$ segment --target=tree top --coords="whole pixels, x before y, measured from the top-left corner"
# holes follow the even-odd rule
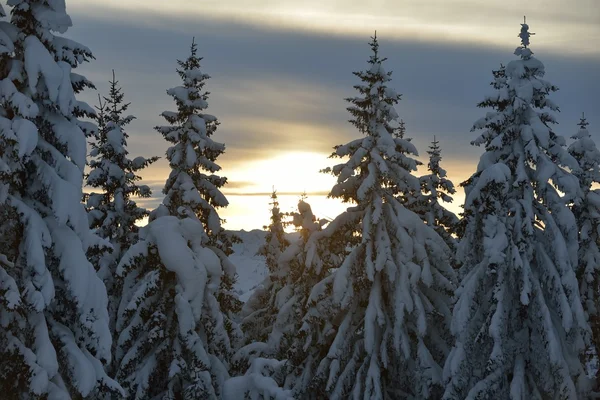
[[[530,36],[535,35],[535,33],[533,33],[529,32],[529,26],[526,22],[526,16],[524,16],[524,21],[521,25],[521,30],[518,36],[521,40],[521,43],[522,47],[527,48],[530,44]]]
[[[587,129],[587,127],[589,124],[586,119],[584,113],[582,113],[582,115],[578,124],[579,127],[583,130],[583,129]]]

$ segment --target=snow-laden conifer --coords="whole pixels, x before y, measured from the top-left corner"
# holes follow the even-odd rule
[[[588,357],[596,357],[600,352],[600,270],[600,251],[599,247],[600,239],[600,190],[592,189],[592,185],[600,183],[600,153],[587,128],[588,124],[587,120],[582,115],[577,133],[572,136],[574,142],[569,146],[568,151],[577,161],[582,170],[574,172],[580,183],[583,193],[583,202],[579,205],[573,207],[579,233],[578,273],[581,298],[584,310],[587,314],[592,334],[591,344],[593,348],[588,349]],[[600,375],[596,375],[596,381],[600,383]]]
[[[360,95],[349,99],[352,122],[365,137],[336,147],[333,156],[348,160],[328,170],[338,179],[329,196],[356,204],[331,222],[325,229],[311,236],[305,249],[304,276],[324,276],[322,280],[311,287],[299,331],[293,336],[288,354],[288,375],[284,385],[293,389],[299,398],[364,399],[405,398],[437,398],[442,380],[442,367],[448,348],[448,325],[450,321],[450,297],[454,289],[454,273],[449,262],[450,250],[442,238],[414,213],[403,206],[397,197],[420,188],[419,179],[412,174],[418,163],[412,156],[418,153],[409,140],[396,134],[400,119],[394,107],[401,97],[388,86],[392,75],[384,69],[377,39],[373,38],[370,44],[372,51],[368,70],[354,73],[361,81],[355,87]],[[342,248],[334,252],[345,257],[332,273],[324,273],[324,269],[332,266],[327,255],[334,245]]]
[[[127,251],[116,271],[123,279],[123,293],[117,320],[118,341],[117,345],[118,377],[131,399],[179,398],[202,399],[219,399],[223,394],[223,385],[228,376],[229,358],[237,331],[229,316],[235,312],[222,303],[222,284],[227,277],[234,277],[235,269],[219,246],[217,234],[222,230],[215,207],[227,205],[227,201],[219,189],[226,180],[213,174],[221,168],[216,163],[216,157],[224,152],[224,145],[214,141],[211,137],[217,126],[217,118],[203,112],[207,107],[207,93],[201,91],[208,76],[201,71],[195,42],[186,61],[179,61],[178,72],[184,84],[166,91],[177,103],[177,111],[162,113],[169,125],[155,128],[173,145],[166,151],[171,171],[164,188],[165,198],[160,206],[151,213],[148,225],[140,230],[140,240]]]
[[[280,210],[279,203],[276,191],[274,189],[271,195],[271,212],[270,223],[267,227],[268,231],[265,237],[265,244],[259,248],[257,255],[264,256],[267,268],[271,272],[275,272],[279,258],[281,254],[289,244],[289,242],[286,237],[284,227],[284,214]]]
[[[92,55],[88,48],[63,36],[72,24],[63,1],[21,0],[10,2],[10,18],[2,22],[0,28],[0,54],[2,58],[0,124],[2,147],[0,206],[10,217],[0,222],[4,234],[7,228],[15,235],[14,242],[6,249],[0,249],[0,309],[0,390],[2,398],[13,399],[47,398],[52,399],[82,398],[101,391],[118,397],[121,387],[104,373],[103,366],[111,359],[111,338],[108,321],[106,289],[85,254],[88,250],[103,243],[89,230],[86,211],[81,203],[84,169],[86,162],[86,135],[91,134],[95,127],[78,119],[95,114],[88,105],[76,99],[76,94],[93,85],[84,77],[73,71],[78,65],[91,59]]]
[[[279,268],[279,262],[281,255],[290,244],[284,230],[284,215],[280,210],[276,192],[274,190],[271,196],[271,218],[264,244],[259,249],[257,255],[264,256],[269,274],[260,286],[255,290],[242,309],[243,321],[241,327],[244,333],[244,343],[266,342],[272,327],[276,312],[273,307],[274,299],[278,292],[285,284],[287,277]]]
[[[256,399],[285,398],[294,392],[285,383],[286,373],[288,366],[286,358],[290,355],[294,337],[303,324],[300,317],[306,313],[308,297],[313,286],[330,273],[328,268],[323,268],[318,272],[308,272],[306,268],[306,246],[310,239],[319,231],[326,222],[315,217],[304,195],[298,203],[298,211],[291,213],[292,224],[297,228],[297,235],[279,256],[277,264],[259,288],[253,293],[243,310],[244,319],[242,325],[244,331],[246,345],[239,349],[235,357],[236,369],[242,374],[231,383],[237,385],[240,390],[244,388],[246,395]],[[325,251],[326,242],[321,242],[320,251]]]
[[[453,252],[456,247],[456,240],[453,235],[457,228],[459,220],[456,215],[447,209],[441,202],[449,203],[453,201],[452,195],[456,192],[454,185],[447,175],[446,170],[441,167],[440,163],[442,159],[441,154],[441,149],[438,142],[435,137],[427,152],[429,155],[429,161],[427,167],[429,173],[424,175],[419,178],[420,184],[420,189],[407,205],[407,207],[421,217],[425,223],[434,228],[439,235],[444,239]]]
[[[158,157],[147,158],[139,156],[132,160],[127,149],[127,140],[129,136],[124,129],[135,117],[125,114],[130,104],[124,102],[124,94],[116,79],[113,71],[109,94],[104,100],[100,96],[96,121],[99,129],[95,140],[91,143],[93,159],[88,162],[90,171],[86,178],[86,184],[100,192],[94,191],[84,196],[88,211],[90,225],[100,237],[109,240],[112,246],[110,251],[101,253],[100,259],[96,261],[100,276],[106,286],[109,298],[109,315],[111,323],[111,331],[114,331],[117,310],[121,295],[120,285],[116,281],[116,268],[124,251],[137,241],[138,229],[136,222],[149,215],[148,211],[136,204],[134,197],[149,197],[151,192],[148,186],[137,184],[141,179],[139,171],[156,161]]]
[[[155,127],[172,145],[166,153],[172,169],[163,190],[165,197],[163,204],[171,215],[180,217],[195,216],[203,225],[209,241],[207,245],[211,246],[222,261],[224,270],[218,294],[219,301],[227,317],[227,326],[233,331],[233,314],[241,310],[241,303],[233,291],[235,280],[235,269],[227,258],[232,252],[232,243],[239,242],[239,238],[223,229],[217,209],[228,206],[228,201],[220,190],[227,182],[227,178],[216,174],[221,168],[215,161],[225,150],[225,145],[211,139],[220,122],[215,116],[205,112],[208,105],[207,101],[210,93],[204,90],[205,82],[211,77],[200,69],[202,58],[197,56],[197,44],[192,42],[190,57],[184,61],[178,61],[179,67],[177,71],[183,84],[167,91],[177,105],[177,111],[164,111],[161,115],[169,125]]]
[[[139,172],[159,158],[157,157],[138,157],[130,159],[127,144],[128,136],[124,128],[136,118],[131,115],[124,115],[131,103],[124,103],[124,94],[113,73],[113,78],[110,82],[109,97],[104,97],[104,101],[100,100],[96,119],[98,126],[97,139],[91,143],[93,159],[89,161],[90,171],[86,178],[86,184],[93,188],[101,188],[102,192],[91,192],[85,196],[89,214],[90,224],[101,237],[110,239],[113,246],[112,258],[118,261],[120,253],[135,242],[138,229],[135,223],[150,214],[147,210],[137,205],[133,197],[149,197],[151,193],[148,186],[137,184],[141,179]]]
[[[564,138],[556,134],[551,127],[555,122],[552,112],[559,109],[547,96],[558,89],[543,79],[544,67],[529,48],[529,26],[524,23],[521,27],[521,45],[514,51],[519,58],[496,72],[493,86],[498,90],[480,105],[493,108],[472,129],[483,131],[473,144],[486,146],[475,173],[465,184],[465,231],[458,250],[462,280],[458,290],[451,328],[456,341],[445,365],[444,373],[446,380],[445,399],[474,399],[491,398],[516,400],[558,398],[581,398],[582,394],[578,386],[583,370],[579,357],[584,347],[587,325],[581,303],[575,271],[577,260],[577,228],[575,219],[567,204],[580,202],[581,191],[576,177],[568,171],[579,171],[578,163],[566,151]]]

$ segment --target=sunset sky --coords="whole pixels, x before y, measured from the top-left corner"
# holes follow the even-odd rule
[[[486,113],[475,106],[490,90],[491,70],[514,59],[513,50],[519,43],[517,35],[524,14],[534,35],[531,48],[546,67],[546,78],[561,88],[552,98],[561,108],[557,131],[567,137],[575,133],[579,115],[585,111],[593,138],[600,141],[600,10],[597,0],[543,1],[423,0],[390,1],[310,0],[66,0],[74,25],[68,35],[91,48],[97,60],[81,69],[105,95],[113,67],[131,105],[129,112],[139,118],[129,126],[131,155],[163,155],[162,159],[144,173],[144,179],[154,190],[155,197],[143,204],[152,208],[159,202],[168,167],[164,155],[168,143],[151,127],[163,123],[159,114],[176,106],[165,90],[181,83],[175,71],[176,59],[186,59],[193,36],[204,59],[203,70],[212,76],[206,87],[211,93],[208,110],[222,122],[214,138],[226,144],[227,150],[219,161],[230,182],[224,190],[231,205],[220,212],[229,229],[254,229],[268,223],[268,196],[273,186],[280,192],[283,211],[291,211],[301,192],[306,191],[317,216],[334,218],[345,206],[325,197],[334,182],[332,177],[317,172],[333,162],[327,158],[333,147],[360,135],[347,121],[345,97],[354,96],[352,71],[363,69],[370,52],[366,42],[377,28],[382,54],[388,57],[386,68],[394,72],[391,86],[404,96],[397,108],[424,161],[427,147],[435,134],[442,144],[443,164],[456,185],[473,172],[481,150],[468,144],[477,135],[469,131],[474,121]],[[460,187],[451,210],[458,211],[464,197]],[[82,98],[96,105],[97,93],[89,91]]]

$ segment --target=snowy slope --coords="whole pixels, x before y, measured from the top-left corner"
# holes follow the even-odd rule
[[[245,302],[254,290],[264,279],[269,274],[265,264],[265,257],[256,255],[260,246],[264,244],[265,238],[267,232],[259,230],[246,231],[242,230],[233,232],[242,239],[242,243],[238,243],[233,245],[234,254],[229,257],[237,269],[238,277],[235,289],[239,295],[241,300]]]
[[[259,249],[265,242],[267,232],[256,229],[251,231],[230,231],[241,239],[243,243],[237,243],[233,245],[233,254],[229,256],[230,261],[236,266],[238,278],[234,288],[242,301],[246,302],[252,293],[262,282],[268,276],[268,269],[266,268],[265,257],[256,255]],[[291,243],[299,239],[298,232],[285,233],[287,238]]]

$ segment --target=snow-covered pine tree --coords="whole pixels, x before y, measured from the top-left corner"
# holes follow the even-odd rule
[[[162,113],[169,125],[155,128],[173,145],[166,151],[171,171],[164,188],[165,197],[162,204],[151,213],[148,226],[140,229],[140,240],[129,249],[118,266],[117,273],[123,277],[123,294],[117,322],[118,341],[116,358],[119,364],[117,376],[132,399],[183,398],[188,399],[216,399],[222,396],[224,382],[229,377],[228,368],[233,339],[237,340],[237,327],[230,318],[233,314],[232,303],[223,301],[223,282],[229,277],[233,280],[235,269],[219,246],[217,235],[221,232],[220,218],[214,207],[226,205],[227,201],[219,189],[226,180],[213,174],[221,168],[214,162],[225,146],[210,138],[217,125],[216,117],[201,112],[207,107],[207,94],[201,91],[208,76],[201,71],[196,44],[192,43],[190,56],[184,61],[179,61],[178,72],[184,84],[166,91],[177,103],[177,111]]]
[[[582,170],[574,172],[580,183],[583,193],[583,202],[579,205],[573,207],[579,233],[578,274],[581,299],[591,328],[592,336],[591,345],[594,347],[588,350],[588,357],[597,357],[600,352],[600,253],[599,247],[600,241],[600,190],[592,188],[592,184],[600,184],[600,152],[587,129],[588,123],[582,114],[577,133],[572,136],[574,142],[569,146],[568,151],[577,161]],[[596,378],[596,387],[600,386],[600,370],[598,370]]]
[[[135,242],[138,229],[135,223],[150,214],[147,210],[138,206],[132,197],[149,197],[151,192],[148,186],[137,184],[141,179],[139,171],[156,161],[159,157],[137,157],[131,160],[127,148],[127,140],[129,136],[125,130],[126,126],[134,120],[134,116],[124,114],[129,107],[130,103],[124,103],[124,94],[116,79],[113,70],[113,77],[110,83],[109,96],[100,99],[96,119],[98,126],[97,140],[91,143],[92,150],[90,155],[95,158],[89,161],[90,171],[86,178],[86,184],[91,187],[103,189],[100,193],[93,192],[86,194],[85,198],[88,209],[90,224],[96,231],[99,236],[110,239],[113,246],[112,258],[118,260],[121,253]]]
[[[502,64],[500,64],[500,69],[492,71],[493,79],[490,85],[495,91],[490,95],[485,96],[484,100],[478,103],[476,107],[483,108],[491,108],[497,112],[504,111],[509,104],[508,94],[507,90],[506,67]],[[456,232],[459,242],[465,234],[466,224],[468,223],[468,219],[464,218],[464,212],[463,212],[456,228]],[[501,120],[496,121],[490,120],[489,122],[490,128],[499,131],[502,127]],[[461,183],[460,186],[465,188],[471,181],[470,179]]]
[[[241,327],[244,333],[244,343],[266,342],[270,333],[275,315],[272,308],[274,297],[279,289],[285,285],[286,276],[279,271],[279,260],[281,255],[290,244],[284,230],[284,215],[280,210],[276,192],[274,189],[271,195],[271,223],[267,226],[268,231],[265,238],[265,244],[259,248],[257,255],[264,256],[269,275],[258,289],[257,288],[242,309],[243,321]]]
[[[419,178],[420,184],[420,189],[407,205],[409,209],[419,215],[424,222],[435,229],[438,234],[444,239],[452,251],[454,252],[456,248],[456,240],[453,235],[456,231],[459,221],[456,215],[444,207],[441,202],[449,203],[453,201],[452,195],[456,192],[454,185],[451,180],[447,178],[445,169],[440,166],[441,158],[441,151],[438,140],[435,137],[427,152],[429,156],[428,168],[429,174],[424,175]]]
[[[533,56],[529,46],[529,26],[524,23],[521,28],[521,45],[514,52],[520,59],[508,63],[504,77],[498,74],[495,78],[497,93],[485,101],[494,109],[474,124],[473,130],[484,130],[472,144],[486,146],[476,172],[465,184],[465,232],[458,249],[462,280],[453,313],[452,332],[456,341],[443,370],[447,382],[444,399],[474,399],[491,398],[516,400],[558,398],[570,399],[581,398],[583,370],[579,355],[583,351],[588,329],[580,299],[575,269],[577,258],[577,228],[575,219],[567,204],[580,201],[581,191],[577,179],[568,170],[579,171],[578,163],[566,151],[564,138],[556,134],[551,127],[555,120],[551,112],[559,109],[547,96],[558,89],[543,79],[544,65]]]
[[[91,143],[93,159],[88,162],[90,171],[86,178],[86,182],[89,187],[102,190],[84,195],[91,226],[100,237],[109,240],[113,250],[101,254],[96,266],[99,274],[107,289],[109,300],[109,313],[111,332],[114,332],[118,306],[122,291],[116,279],[116,268],[124,251],[137,242],[138,228],[135,223],[150,214],[147,210],[137,205],[133,197],[149,197],[151,192],[148,186],[137,184],[142,179],[138,174],[144,168],[156,161],[158,157],[145,158],[141,156],[131,160],[127,148],[128,135],[124,128],[136,117],[124,114],[131,103],[124,103],[124,94],[116,79],[114,72],[110,83],[109,97],[99,98],[96,120],[98,127],[97,139]]]
[[[308,297],[313,286],[329,273],[329,268],[323,268],[318,272],[307,272],[305,267],[306,257],[306,246],[311,237],[320,230],[325,220],[317,220],[303,194],[298,204],[298,211],[291,213],[292,222],[298,232],[297,240],[291,242],[279,256],[269,275],[249,299],[243,310],[244,319],[242,325],[245,337],[245,346],[238,350],[235,357],[235,369],[242,375],[231,382],[230,394],[242,390],[251,398],[266,399],[289,396],[291,391],[280,391],[284,384],[287,358],[293,338],[301,327],[302,321],[300,317],[305,314]],[[323,240],[320,245],[327,245]]]
[[[163,190],[165,197],[164,205],[169,208],[171,215],[188,216],[194,214],[202,223],[209,239],[208,245],[214,248],[225,268],[218,295],[219,301],[227,315],[226,325],[234,332],[233,315],[241,310],[242,304],[233,291],[235,280],[235,269],[226,257],[232,253],[232,244],[240,241],[238,237],[222,228],[220,217],[216,209],[228,206],[228,201],[220,190],[227,182],[227,178],[214,174],[222,168],[215,161],[225,150],[225,145],[212,140],[211,136],[216,132],[219,122],[215,116],[204,112],[208,105],[207,101],[210,93],[203,90],[209,75],[201,71],[200,66],[202,58],[197,56],[197,45],[193,39],[190,57],[184,61],[178,61],[179,68],[177,71],[184,85],[167,90],[168,94],[173,98],[177,106],[177,112],[167,111],[161,113],[169,125],[155,128],[173,145],[167,152],[168,158],[172,152],[172,171]],[[182,202],[186,204],[185,208],[178,207]],[[192,197],[187,197],[187,193],[193,193]]]
[[[289,244],[289,242],[286,237],[284,227],[284,214],[280,211],[278,199],[276,191],[274,189],[271,195],[271,211],[270,224],[266,227],[268,231],[265,238],[265,244],[260,247],[256,255],[264,256],[267,268],[271,273],[276,272],[278,260],[281,254]]]
[[[405,208],[398,199],[403,193],[419,189],[419,179],[412,174],[418,163],[412,156],[417,154],[415,147],[405,138],[395,135],[399,119],[394,107],[401,97],[388,86],[392,76],[382,65],[386,58],[380,58],[378,41],[375,36],[370,43],[372,52],[368,70],[354,73],[361,81],[356,87],[360,95],[348,99],[353,123],[364,137],[336,147],[332,156],[349,160],[326,170],[338,178],[329,196],[357,204],[340,215],[323,230],[313,235],[307,244],[305,275],[322,273],[324,253],[317,246],[340,237],[348,238],[344,232],[350,232],[361,241],[347,248],[349,252],[336,270],[311,288],[301,326],[293,340],[288,356],[290,363],[286,385],[294,389],[299,398],[362,399],[407,398],[436,398],[441,390],[443,363],[449,347],[450,298],[454,288],[454,272],[449,261],[451,253],[443,239],[414,213]]]
[[[0,257],[0,390],[4,399],[48,398],[53,399],[83,398],[95,392],[103,392],[118,396],[121,387],[104,373],[103,366],[111,358],[111,338],[108,321],[106,289],[86,256],[88,249],[105,244],[89,230],[85,208],[81,204],[84,168],[86,163],[86,138],[96,127],[77,118],[95,114],[88,105],[77,100],[75,95],[93,84],[73,71],[78,65],[91,59],[92,55],[89,49],[63,36],[72,24],[63,1],[11,0],[10,21],[2,21],[0,28],[1,86],[0,124],[2,148],[0,205],[9,218],[0,222],[4,234],[8,231],[16,235]]]

